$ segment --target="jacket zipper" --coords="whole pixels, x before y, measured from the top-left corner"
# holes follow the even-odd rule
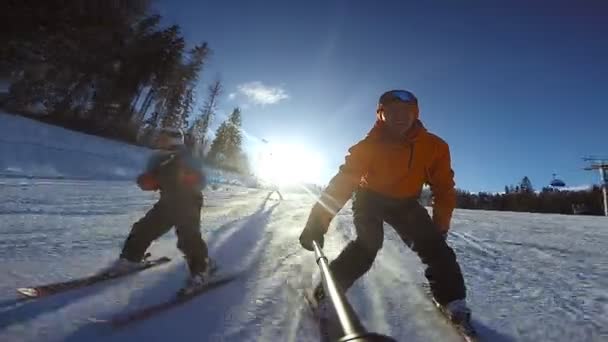
[[[410,145],[410,154],[408,164],[408,172],[411,171],[412,164],[414,155],[415,148],[414,150],[415,145],[414,142],[411,142]]]

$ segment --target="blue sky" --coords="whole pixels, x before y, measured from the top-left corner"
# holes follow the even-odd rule
[[[220,76],[225,88],[220,108],[224,115],[237,105],[243,107],[244,130],[253,138],[245,139],[249,149],[255,149],[259,137],[270,141],[302,144],[318,152],[324,160],[323,180],[328,181],[343,160],[347,148],[361,139],[374,123],[376,99],[385,90],[399,88],[413,91],[419,98],[422,120],[429,130],[444,138],[450,144],[457,186],[471,191],[498,191],[528,175],[537,189],[548,184],[554,171],[571,186],[598,182],[598,175],[583,170],[583,156],[592,155],[608,156],[606,137],[608,121],[608,3],[604,1],[470,1],[465,2],[443,1],[332,1],[156,1],[153,8],[164,17],[164,24],[179,23],[190,44],[207,41],[214,52],[203,75],[200,97],[211,80]]]

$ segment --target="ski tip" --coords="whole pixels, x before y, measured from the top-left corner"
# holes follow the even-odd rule
[[[86,320],[91,323],[101,324],[105,324],[109,323],[109,321],[108,319],[104,319],[95,317],[90,317]]]
[[[17,291],[20,294],[24,296],[32,298],[40,296],[40,292],[36,289],[35,288],[31,288],[25,287],[27,288],[18,288]]]

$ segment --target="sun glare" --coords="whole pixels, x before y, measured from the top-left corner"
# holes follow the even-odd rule
[[[282,145],[269,145],[260,154],[256,169],[259,177],[264,181],[278,185],[291,185],[299,183],[317,183],[320,181],[322,164],[320,156],[301,145]]]

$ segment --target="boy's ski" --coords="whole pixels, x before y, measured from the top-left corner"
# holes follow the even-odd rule
[[[44,297],[52,295],[70,290],[90,286],[105,281],[118,278],[129,275],[169,262],[171,259],[167,257],[162,257],[155,259],[147,259],[142,262],[141,266],[130,271],[116,274],[105,273],[101,273],[85,277],[62,282],[53,283],[44,285],[18,288],[17,292],[26,298],[32,299]]]
[[[112,325],[113,327],[118,328],[143,320],[181,305],[198,296],[206,292],[226,284],[236,279],[240,275],[236,273],[230,273],[232,274],[216,275],[212,275],[210,280],[199,288],[194,291],[187,294],[183,294],[179,291],[169,299],[163,302],[144,307],[125,314],[115,316],[106,321],[102,320],[96,320],[97,322],[108,323]]]

